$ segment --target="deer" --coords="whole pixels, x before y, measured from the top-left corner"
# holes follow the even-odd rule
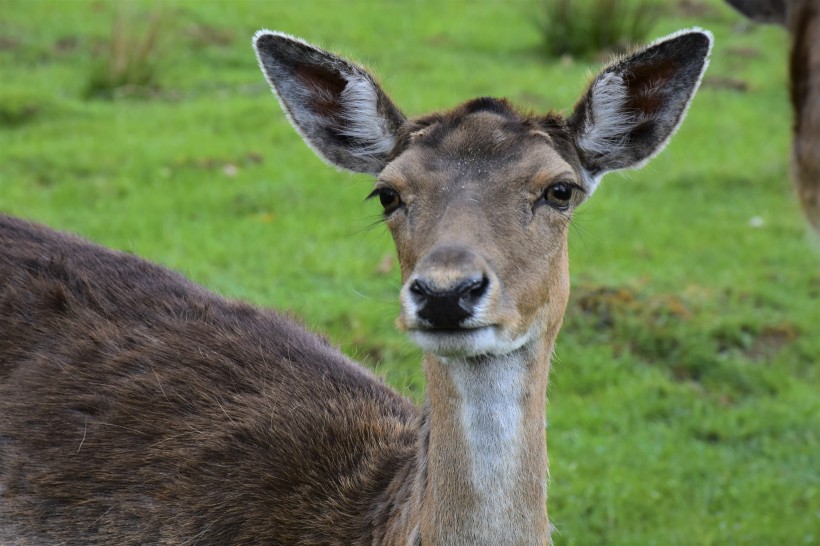
[[[777,24],[786,28],[790,36],[789,70],[790,96],[794,116],[792,127],[793,137],[791,169],[799,202],[809,225],[816,233],[820,234],[820,0],[727,0],[728,4],[750,19],[760,23]]]
[[[479,97],[447,110],[408,119],[364,67],[286,33],[262,30],[252,38],[259,64],[291,124],[318,156],[337,168],[376,176],[371,198],[378,200],[396,248],[402,281],[398,325],[422,351],[427,393],[419,407],[324,339],[282,314],[218,296],[164,267],[19,218],[0,216],[0,509],[0,543],[8,545],[231,544],[550,545],[547,505],[548,466],[545,411],[550,362],[569,296],[568,231],[574,210],[593,193],[606,172],[640,167],[662,150],[683,120],[707,66],[712,45],[710,32],[696,28],[672,34],[607,65],[591,82],[571,113],[525,114],[504,99]]]

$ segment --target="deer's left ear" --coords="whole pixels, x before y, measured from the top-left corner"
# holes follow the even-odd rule
[[[605,172],[643,166],[649,159],[662,150],[683,119],[707,66],[712,43],[712,34],[702,29],[692,29],[669,36],[605,68],[594,80],[585,94],[577,104],[568,122],[583,167],[594,187]]]

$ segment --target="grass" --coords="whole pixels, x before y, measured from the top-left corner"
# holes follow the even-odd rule
[[[573,295],[556,352],[549,395],[550,507],[558,545],[674,545],[817,544],[820,540],[820,379],[817,365],[820,360],[820,254],[811,246],[788,180],[790,115],[785,76],[787,37],[777,28],[746,25],[719,1],[679,3],[650,30],[651,39],[695,24],[713,30],[717,40],[710,71],[684,125],[665,152],[640,172],[610,176],[576,215],[570,243]],[[394,330],[399,278],[389,237],[377,221],[379,204],[363,202],[373,180],[335,172],[317,160],[289,126],[258,71],[249,38],[260,27],[283,29],[369,64],[405,111],[415,115],[481,95],[505,96],[530,110],[568,109],[580,95],[591,71],[587,64],[545,61],[539,51],[541,36],[531,21],[536,3],[448,2],[320,2],[183,2],[163,4],[161,91],[144,98],[113,97],[110,101],[86,100],[84,92],[96,47],[110,36],[120,3],[0,0],[0,210],[37,220],[168,265],[223,294],[290,311],[384,375],[394,385],[418,400],[423,390],[419,352]],[[137,17],[149,17],[157,5],[138,1],[129,5]]]
[[[110,35],[100,45],[99,58],[90,70],[85,92],[87,98],[110,98],[129,95],[142,96],[157,92],[160,84],[158,80],[160,53],[159,37],[162,33],[162,13],[158,11],[147,14],[146,21],[143,25],[134,24],[135,15],[126,13],[124,7],[129,4],[121,4],[114,17]]]
[[[585,57],[623,51],[646,40],[649,32],[660,16],[660,5],[652,0],[541,0],[541,17],[538,24],[543,40],[543,49],[550,57],[572,56]]]

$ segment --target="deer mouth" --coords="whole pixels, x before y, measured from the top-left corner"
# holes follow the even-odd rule
[[[510,340],[499,325],[486,325],[480,326],[453,328],[430,328],[420,327],[410,328],[406,331],[413,342],[426,352],[445,357],[470,357],[488,354],[504,354],[519,347],[524,343],[516,343],[517,340]]]

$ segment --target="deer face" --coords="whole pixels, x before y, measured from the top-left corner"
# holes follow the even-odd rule
[[[408,124],[407,147],[380,172],[374,193],[384,205],[386,222],[395,241],[403,278],[399,323],[423,349],[441,355],[470,355],[508,352],[522,346],[547,326],[558,326],[550,317],[562,317],[568,295],[566,239],[572,211],[587,191],[575,167],[555,149],[552,138],[536,121],[522,117],[501,100],[478,99],[446,114]]]
[[[604,69],[594,80],[567,120],[556,114],[524,117],[502,100],[486,98],[471,100],[448,112],[407,120],[368,72],[354,64],[287,35],[265,31],[257,33],[255,44],[260,64],[293,125],[320,156],[337,167],[378,176],[373,196],[384,206],[385,221],[394,238],[402,271],[401,312],[398,323],[426,351],[442,356],[472,356],[509,353],[545,334],[555,337],[568,299],[567,231],[574,208],[592,193],[605,172],[640,166],[662,149],[679,124],[704,72],[712,38],[705,31],[694,30],[667,38]]]

